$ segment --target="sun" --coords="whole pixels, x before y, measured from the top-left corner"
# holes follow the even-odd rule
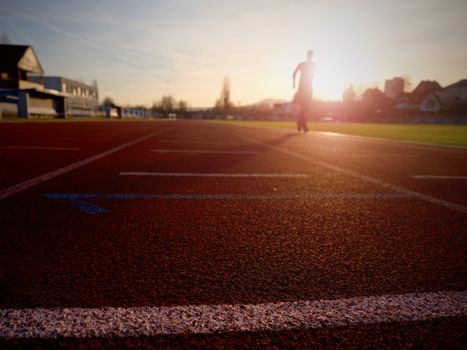
[[[322,100],[341,100],[345,88],[351,83],[358,84],[365,79],[366,73],[359,63],[357,58],[352,58],[350,54],[344,58],[338,47],[327,46],[315,50],[313,60],[315,64],[315,69],[313,81],[313,94],[315,99]],[[295,67],[300,60],[296,60],[299,55],[295,54],[294,58],[288,57],[289,67]],[[301,61],[305,59],[304,57]]]
[[[341,100],[345,89],[351,84],[356,87],[375,86],[381,69],[369,43],[353,40],[353,34],[345,31],[345,35],[322,35],[319,40],[315,40],[313,45],[307,46],[305,42],[301,45],[293,45],[284,50],[277,56],[278,60],[274,70],[282,73],[279,80],[270,80],[271,95],[282,96],[292,100],[294,91],[291,87],[291,75],[298,63],[306,60],[306,52],[310,47],[314,52],[315,72],[313,82],[313,95],[315,100],[336,101]],[[337,37],[346,39],[346,43],[336,39]]]
[[[343,92],[347,84],[345,70],[342,63],[335,60],[328,59],[316,63],[315,69],[314,86],[314,94],[316,98],[323,100],[341,100]]]
[[[366,85],[373,84],[377,72],[376,63],[368,53],[369,50],[364,48],[355,46],[351,47],[347,46],[332,45],[328,43],[315,51],[316,72],[314,82],[314,90],[316,98],[327,100],[341,100],[344,90],[349,84],[360,85]]]

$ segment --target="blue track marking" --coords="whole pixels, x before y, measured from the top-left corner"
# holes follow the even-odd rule
[[[76,206],[77,206],[82,212],[90,214],[99,214],[108,212],[108,210],[102,207],[86,201],[79,199],[71,199],[73,200],[68,200],[69,205]]]
[[[404,194],[383,193],[365,194],[360,193],[348,194],[327,194],[323,193],[309,194],[261,195],[235,194],[141,194],[125,193],[119,194],[61,193],[43,193],[46,198],[58,200],[65,200],[69,205],[77,207],[84,213],[93,214],[99,214],[108,212],[109,210],[100,206],[89,202],[88,199],[144,199],[167,200],[189,200],[196,201],[219,200],[223,201],[254,200],[314,200],[318,199],[339,200],[377,200],[406,199],[412,197]]]

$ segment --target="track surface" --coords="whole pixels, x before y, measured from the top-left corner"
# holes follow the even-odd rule
[[[299,134],[286,130],[177,121],[173,122],[58,123],[54,124],[0,124],[0,188],[5,189],[124,145],[100,158],[6,197],[0,201],[1,223],[0,248],[0,309],[49,308],[61,307],[84,308],[278,303],[401,294],[467,290],[465,262],[467,223],[467,168],[467,150],[404,144],[321,133]],[[191,334],[139,337],[32,339],[2,339],[5,346],[127,347],[276,347],[391,347],[462,348],[465,335],[465,317],[424,321],[383,323],[345,327],[267,332],[241,332],[199,335]],[[419,179],[416,175],[456,176],[461,178]],[[154,133],[152,137],[133,142]]]

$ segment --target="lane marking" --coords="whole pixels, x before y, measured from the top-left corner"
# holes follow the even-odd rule
[[[463,180],[467,180],[467,176],[451,176],[433,175],[414,175],[413,178],[420,179],[448,179]]]
[[[451,209],[463,213],[467,213],[467,207],[454,203],[424,194],[399,186],[379,180],[370,176],[365,175],[322,161],[291,151],[280,148],[236,133],[231,133],[238,137],[246,140],[280,152],[286,154],[290,155],[298,159],[301,159],[313,164],[350,176],[369,183],[375,184],[402,194],[417,198],[424,201]]]
[[[150,151],[156,153],[178,153],[199,154],[257,154],[260,152],[246,151],[224,151],[204,150],[174,150],[158,149],[154,149]]]
[[[143,194],[123,193],[111,194],[69,193],[44,193],[44,196],[51,199],[90,199],[94,198],[111,199],[156,199],[179,200],[237,200],[241,199],[258,200],[256,199],[265,200],[300,199],[406,199],[411,197],[403,194],[385,193],[363,194],[364,193],[336,194],[328,194],[324,193],[306,194],[262,195],[236,194]]]
[[[18,149],[37,150],[45,150],[64,151],[78,151],[81,149],[80,148],[60,147],[53,147],[33,146],[0,146],[0,149]]]
[[[175,334],[206,334],[232,332],[252,332],[343,327],[393,322],[415,322],[450,317],[467,317],[467,291],[452,292],[417,293],[347,298],[333,300],[325,300],[248,304],[190,305],[186,306],[146,307],[64,308],[9,309],[0,309],[0,339],[34,338],[45,339],[63,337],[72,337],[76,338],[153,336]]]
[[[359,153],[361,154],[355,153],[343,152],[342,154],[346,156],[363,157],[395,157],[399,158],[408,157],[421,157],[421,155],[415,154],[388,154],[368,153]],[[338,152],[334,153],[337,154],[337,153]]]
[[[228,142],[207,141],[203,141],[185,140],[159,140],[160,143],[181,143],[200,144],[208,144],[227,145],[232,145],[237,144],[238,146],[238,143]]]
[[[71,171],[86,165],[90,163],[110,155],[121,150],[155,136],[163,133],[175,127],[173,125],[172,127],[166,128],[150,134],[125,143],[101,153],[95,155],[64,167],[28,180],[18,184],[11,186],[0,191],[0,200],[8,197],[12,195],[30,188],[53,178]]]
[[[294,174],[280,173],[270,174],[248,173],[173,173],[151,172],[120,172],[119,175],[124,176],[149,176],[188,177],[263,177],[286,178],[302,178],[309,176],[306,174]]]
[[[216,201],[230,201],[253,200],[315,200],[319,199],[336,200],[389,200],[408,199],[408,196],[401,194],[384,193],[368,194],[357,193],[351,194],[327,194],[323,193],[307,194],[261,195],[235,194],[141,194],[125,193],[119,194],[61,193],[43,193],[46,198],[58,200],[66,200],[68,204],[79,208],[81,212],[92,214],[99,214],[109,212],[106,208],[86,201],[92,199],[144,199],[167,200]]]
[[[38,139],[47,139],[66,140],[70,140],[89,141],[110,141],[114,139],[110,138],[99,138],[75,137],[68,137],[65,136],[61,137],[52,137],[48,138],[42,137],[38,137]]]
[[[318,145],[313,145],[309,150],[322,150],[334,156],[339,155],[343,156],[358,157],[399,157],[403,158],[407,157],[410,158],[415,157],[419,158],[423,155],[412,153],[408,154],[392,153],[374,153],[376,152],[371,153],[363,152],[359,153],[351,152],[346,151],[346,146],[341,146],[331,145],[327,147]]]
[[[70,140],[89,141],[109,141],[113,139],[111,138],[98,138],[76,137],[56,136],[50,135],[52,136],[47,137],[41,136],[28,136],[28,139],[39,140]],[[17,139],[19,135],[2,135],[2,138],[12,138]]]

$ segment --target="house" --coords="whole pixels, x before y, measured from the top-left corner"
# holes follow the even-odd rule
[[[44,71],[35,52],[31,46],[18,45],[0,44],[0,113],[9,114],[20,117],[41,116],[53,117],[64,116],[64,95],[56,91],[46,89],[43,84],[42,76]],[[31,74],[40,77],[37,81],[30,81]]]
[[[411,98],[411,94],[409,93],[401,93],[395,100],[393,106],[394,111],[401,113],[411,111],[414,109],[414,105]]]
[[[0,44],[0,89],[14,89],[41,88],[40,84],[32,83],[28,81],[28,76],[33,73],[43,75],[44,72],[36,54],[31,46]]]
[[[429,95],[438,91],[442,90],[441,86],[438,82],[434,81],[421,81],[412,92],[411,95],[412,101],[418,104]]]
[[[423,113],[437,113],[441,112],[441,111],[445,105],[440,97],[440,92],[439,91],[433,93],[429,95],[420,102],[419,107],[419,111]]]
[[[394,101],[393,106],[394,111],[401,113],[416,113],[423,112],[421,108],[422,102],[425,102],[422,107],[430,109],[431,103],[435,103],[433,99],[437,97],[433,97],[429,100],[433,102],[426,101],[427,97],[438,92],[442,90],[441,86],[438,82],[434,81],[421,81],[413,91],[409,93],[403,93],[398,96]]]
[[[438,113],[443,110],[448,111],[454,111],[464,104],[464,107],[467,103],[467,79],[463,79],[440,90],[438,90],[430,94],[420,101],[418,105],[418,111],[425,113]]]
[[[460,103],[467,103],[467,79],[463,79],[459,81],[444,88],[442,92],[442,98],[444,103],[452,105]]]

